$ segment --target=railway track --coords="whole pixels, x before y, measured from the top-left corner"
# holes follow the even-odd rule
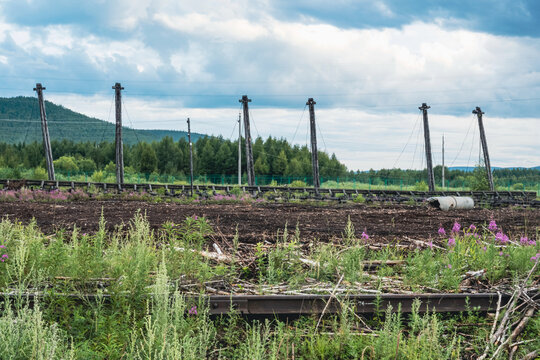
[[[432,294],[380,294],[338,295],[334,296],[330,295],[215,295],[205,296],[204,300],[209,306],[209,314],[214,315],[224,315],[234,311],[246,316],[260,316],[264,317],[313,315],[328,314],[337,314],[341,311],[342,305],[345,301],[348,306],[352,306],[357,314],[370,314],[386,310],[389,305],[392,309],[407,313],[412,311],[414,301],[420,301],[419,312],[427,312],[448,313],[472,310],[484,312],[496,310],[499,297],[497,293],[468,293],[454,294],[442,293]],[[77,303],[84,304],[100,302],[110,304],[113,296],[105,294],[95,294],[31,293],[19,295],[12,293],[0,293],[0,301],[13,300],[22,297],[31,305],[36,303],[58,299],[68,299]],[[507,305],[511,296],[507,294],[501,294],[501,306]],[[200,299],[196,297],[186,297],[187,300],[196,304]],[[533,299],[536,295],[530,294]]]
[[[522,205],[540,208],[540,201],[536,200],[537,192],[515,191],[441,191],[433,192],[394,190],[337,189],[320,188],[317,192],[313,187],[256,186],[241,186],[240,190],[257,198],[264,196],[271,200],[283,199],[287,200],[296,199],[304,200],[308,199],[338,201],[342,202],[352,200],[354,196],[362,195],[367,202],[422,202],[433,196],[468,196],[473,198],[477,204],[495,206]],[[79,189],[99,189],[106,192],[136,191],[140,192],[144,191],[151,195],[157,195],[159,191],[166,196],[179,197],[190,195],[191,189],[189,185],[160,184],[145,183],[141,184],[123,184],[96,182],[55,181],[37,180],[12,180],[2,179],[0,185],[4,189],[17,189],[23,187],[34,189],[53,189],[64,188],[72,190]],[[229,185],[193,185],[193,193],[203,199],[208,199],[216,195],[218,191],[231,196],[237,187]]]

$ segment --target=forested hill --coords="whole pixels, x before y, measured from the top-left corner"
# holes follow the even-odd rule
[[[45,101],[49,132],[51,140],[70,140],[74,142],[91,142],[114,141],[115,131],[115,124],[106,121],[89,117],[48,101]],[[38,99],[33,97],[0,98],[0,142],[12,144],[29,143],[42,140]],[[187,138],[187,133],[183,131],[167,130],[136,130],[123,126],[123,139],[125,144],[134,144],[140,141],[146,142],[159,141],[166,136],[171,137],[175,142],[182,138]],[[195,142],[202,134],[192,133]],[[114,108],[110,116],[114,117]]]

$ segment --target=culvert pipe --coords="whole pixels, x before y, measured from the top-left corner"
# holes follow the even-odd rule
[[[446,196],[442,197],[432,197],[427,199],[428,203],[432,206],[441,210],[446,211],[453,209],[470,209],[474,208],[474,202],[473,198],[469,197],[451,196]]]

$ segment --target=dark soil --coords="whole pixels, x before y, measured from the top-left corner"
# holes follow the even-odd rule
[[[0,216],[27,223],[34,219],[44,233],[49,234],[61,229],[72,229],[75,224],[82,232],[91,233],[96,231],[102,209],[108,228],[112,230],[118,225],[128,223],[139,209],[146,215],[153,229],[160,229],[162,224],[168,221],[179,223],[189,216],[204,216],[209,220],[218,236],[225,240],[231,240],[238,226],[239,240],[244,243],[256,243],[260,241],[268,241],[273,242],[278,231],[282,232],[287,223],[291,233],[298,224],[303,241],[311,240],[330,241],[341,236],[349,216],[354,225],[358,238],[363,230],[370,235],[369,243],[393,243],[397,241],[405,243],[415,240],[438,239],[437,230],[442,225],[448,233],[455,220],[467,228],[471,223],[481,227],[494,218],[501,228],[514,239],[525,233],[535,239],[537,230],[540,226],[540,210],[513,208],[458,210],[445,212],[424,206],[345,204],[341,205],[335,204],[322,205],[262,203],[244,204],[201,204],[153,203],[133,201],[83,201],[66,203],[4,202],[0,203]]]

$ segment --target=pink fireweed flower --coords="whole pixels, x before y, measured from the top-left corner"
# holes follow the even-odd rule
[[[500,231],[496,234],[495,239],[498,241],[503,244],[507,243],[509,241],[509,237],[501,232]]]
[[[197,309],[197,307],[196,306],[192,306],[190,310],[189,308],[188,314],[191,315],[196,315],[198,314]]]
[[[536,260],[540,259],[540,253],[537,253],[537,254],[529,259],[532,261],[538,261]]]
[[[431,240],[426,244],[429,246],[430,250],[433,250],[433,242]]]
[[[3,259],[8,259],[9,255],[8,257],[8,254],[4,254],[0,257]]]
[[[0,248],[6,248],[6,246],[4,245],[0,245]]]
[[[534,240],[530,240],[529,243],[530,246],[536,246],[536,241]]]
[[[520,240],[520,244],[524,246],[528,245],[529,243],[529,239],[526,237],[521,237]]]
[[[454,246],[456,243],[455,239],[453,238],[449,238],[448,241],[448,246]]]
[[[489,224],[488,229],[492,231],[497,230],[497,228],[498,228],[496,223],[495,220],[492,219]]]
[[[452,228],[452,232],[454,233],[458,233],[460,231],[461,227],[461,226],[458,222],[454,222],[454,224]]]
[[[363,233],[362,231],[361,237],[363,240],[367,240],[369,239],[369,235],[364,231]]]
[[[469,227],[469,230],[474,231],[476,230],[476,226],[473,224],[472,223]]]
[[[485,245],[483,248],[484,253],[485,252],[487,251],[487,247]]]
[[[450,264],[448,264],[447,267],[448,269],[452,269],[452,265]]]
[[[444,228],[442,227],[440,227],[438,231],[438,234],[441,235],[445,235],[446,233]]]

